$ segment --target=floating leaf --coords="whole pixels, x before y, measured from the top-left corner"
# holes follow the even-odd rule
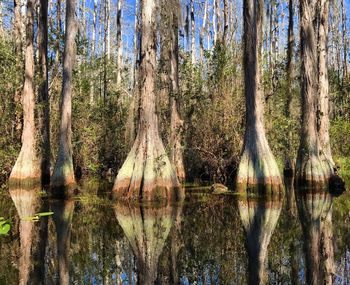
[[[3,218],[2,221],[0,223],[0,235],[6,235],[10,230],[11,226],[6,220],[5,222]]]
[[[23,217],[22,220],[25,221],[33,221],[34,222],[39,221],[39,216],[35,215],[37,216],[33,216]]]
[[[54,212],[43,212],[35,214],[40,217],[42,217],[49,216],[54,214]]]

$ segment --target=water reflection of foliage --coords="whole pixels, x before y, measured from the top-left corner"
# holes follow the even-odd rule
[[[233,283],[236,284],[246,284],[245,278],[246,256],[243,240],[243,230],[240,223],[238,211],[234,200],[228,197],[211,196],[206,202],[197,202],[193,201],[185,205],[181,230],[184,247],[180,250],[179,263],[179,268],[183,281],[188,281],[192,284],[194,281],[214,284],[218,283],[223,284]]]
[[[1,254],[0,263],[0,284],[10,284],[17,279],[18,272],[16,268],[17,260],[17,254],[19,250],[18,234],[18,224],[19,220],[16,214],[16,209],[14,205],[11,201],[10,197],[6,192],[6,195],[3,191],[0,195],[0,216],[8,217],[12,223],[12,228],[8,235],[0,237],[0,250]]]
[[[76,202],[75,211],[73,217],[73,222],[71,238],[71,257],[74,268],[70,268],[73,274],[72,279],[81,284],[90,283],[95,282],[99,284],[111,279],[116,267],[115,258],[115,240],[121,238],[122,234],[120,227],[116,224],[111,207],[102,204]]]

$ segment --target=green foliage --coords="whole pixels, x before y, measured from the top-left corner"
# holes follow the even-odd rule
[[[337,119],[331,122],[330,135],[332,140],[331,141],[331,146],[333,154],[333,155],[338,156],[345,156],[350,157],[350,137],[346,134],[350,134],[350,122],[347,120],[341,119]]]
[[[8,220],[6,220],[2,217],[0,217],[0,235],[4,235],[8,234],[9,230],[10,232],[11,226],[11,225]]]
[[[14,100],[15,88],[14,82],[16,82],[18,75],[16,73],[15,58],[13,52],[12,42],[5,37],[1,37],[0,40],[0,113],[1,111],[0,120],[0,182],[5,180],[12,168],[20,148],[20,130],[16,129],[15,122],[15,113],[19,112],[20,108]]]
[[[220,182],[226,182],[234,170],[238,162],[242,146],[242,142],[244,119],[244,104],[241,81],[241,75],[237,68],[240,61],[238,54],[223,47],[218,44],[212,53],[207,53],[205,63],[192,66],[188,57],[185,56],[180,70],[181,88],[181,96],[183,118],[185,122],[185,146],[186,170],[191,178],[200,178],[206,180],[214,180]]]

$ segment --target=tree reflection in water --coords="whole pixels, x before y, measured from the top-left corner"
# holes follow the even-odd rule
[[[307,192],[301,191],[296,197],[300,221],[302,226],[304,241],[304,249],[306,269],[306,282],[311,285],[315,284],[333,284],[334,278],[334,260],[333,243],[332,220],[332,198],[330,194],[325,191],[313,189],[308,189]]]
[[[39,189],[10,189],[10,195],[0,196],[1,217],[12,222],[12,228],[7,236],[0,236],[0,247],[2,255],[0,262],[0,284],[119,284],[260,284],[348,284],[349,222],[350,196],[346,195],[335,199],[325,192],[310,191],[301,195],[301,189],[293,187],[293,179],[288,182],[284,209],[280,197],[271,197],[267,199],[229,195],[216,195],[200,192],[187,194],[185,202],[177,205],[161,204],[156,205],[116,204],[104,196],[86,195],[70,200],[53,200],[40,198]],[[41,217],[36,223],[31,219],[37,212],[54,211],[53,216]],[[334,223],[334,237],[331,223]]]
[[[69,256],[70,252],[70,243],[71,235],[72,221],[74,209],[74,200],[57,200],[51,202],[51,208],[54,213],[53,218],[56,230],[57,255],[58,277],[57,283],[61,285],[66,285],[70,284],[70,278],[69,274],[70,268],[70,260]]]
[[[267,284],[267,277],[266,268],[268,248],[270,241],[280,215],[282,207],[282,197],[278,195],[271,197],[257,198],[243,197],[239,199],[238,204],[240,216],[246,233],[246,243],[248,254],[248,284]]]
[[[137,275],[137,284],[147,285],[154,284],[157,278],[158,270],[158,260],[163,250],[167,238],[176,218],[181,210],[181,206],[176,205],[174,206],[168,204],[155,206],[139,204],[134,205],[124,202],[126,203],[117,203],[115,206],[115,213],[117,220],[129,242],[136,257]]]
[[[34,222],[33,217],[37,212],[47,211],[47,203],[41,200],[39,193],[40,189],[38,188],[29,189],[11,188],[10,191],[10,195],[14,203],[20,219],[19,226],[20,243],[19,270],[19,279],[18,284],[38,284],[36,285],[45,284],[44,277],[45,279],[45,249],[47,241],[48,232],[47,231],[47,224],[48,222],[47,217],[41,217],[38,222]]]

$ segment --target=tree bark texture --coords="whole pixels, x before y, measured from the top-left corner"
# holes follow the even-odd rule
[[[17,184],[22,185],[26,184],[31,185],[40,183],[41,179],[40,162],[38,158],[37,147],[37,142],[35,120],[34,109],[35,109],[34,86],[34,21],[34,0],[27,0],[27,16],[25,58],[25,78],[23,91],[22,95],[23,115],[22,147],[16,162],[11,172],[9,180],[10,184]]]
[[[262,36],[263,4],[263,0],[246,0],[244,3],[244,35],[243,39],[244,43],[244,80],[246,104],[246,125],[243,150],[237,174],[237,181],[238,190],[244,190],[248,187],[253,186],[263,186],[264,191],[280,191],[282,183],[277,164],[268,144],[265,133],[263,121],[263,93],[261,81],[261,73],[260,68]]]
[[[318,38],[318,89],[319,94],[318,113],[318,120],[319,130],[318,130],[320,142],[322,148],[325,156],[333,166],[334,164],[332,157],[329,133],[329,129],[330,125],[329,120],[329,93],[328,70],[328,32],[329,26],[328,22],[329,12],[329,0],[318,0],[319,9]]]
[[[179,72],[179,48],[178,39],[179,19],[178,14],[180,9],[178,0],[173,0],[172,11],[170,16],[172,25],[171,30],[170,59],[171,70],[170,71],[171,86],[170,101],[171,116],[170,137],[170,160],[175,169],[178,179],[182,184],[185,180],[185,170],[183,156],[182,138],[183,136],[183,121],[180,115],[180,103]]]
[[[121,81],[122,59],[122,27],[121,23],[122,9],[122,0],[118,0],[117,9],[117,86],[120,87]]]
[[[76,51],[75,48],[75,39],[77,31],[77,26],[75,18],[76,0],[66,0],[66,19],[65,42],[63,65],[63,73],[62,90],[60,110],[59,142],[58,154],[54,169],[51,183],[54,188],[69,186],[73,186],[76,184],[74,175],[73,162],[72,135],[71,125],[72,113],[72,90],[73,84],[72,80],[73,66],[75,62]]]
[[[333,169],[329,161],[324,154],[319,139],[317,127],[317,107],[319,98],[318,89],[318,83],[317,42],[317,5],[318,1],[314,0],[300,0],[301,54],[301,101],[302,121],[299,147],[296,168],[297,179],[299,183],[306,183],[307,185],[322,184],[326,182],[332,173]]]
[[[288,8],[289,10],[288,36],[287,55],[286,74],[287,72],[287,83],[286,96],[285,115],[290,122],[292,114],[293,85],[294,74],[293,70],[294,68],[293,61],[293,54],[295,42],[294,31],[294,0],[289,0]],[[284,170],[290,172],[294,172],[295,167],[292,154],[292,147],[291,143],[292,139],[292,133],[290,128],[287,133],[288,140],[285,155],[285,163]]]
[[[140,75],[140,96],[138,132],[133,146],[130,152],[118,174],[113,189],[114,198],[122,197],[143,200],[152,200],[164,198],[169,199],[176,199],[178,192],[179,181],[166,153],[158,131],[158,120],[155,105],[156,100],[155,95],[156,53],[156,8],[154,0],[146,0],[141,2],[141,52]]]
[[[40,10],[38,30],[39,62],[38,66],[39,68],[40,83],[39,88],[40,125],[41,133],[41,164],[42,180],[42,184],[46,185],[50,183],[50,160],[51,156],[50,139],[50,109],[48,89],[48,43],[48,0],[40,0]]]

